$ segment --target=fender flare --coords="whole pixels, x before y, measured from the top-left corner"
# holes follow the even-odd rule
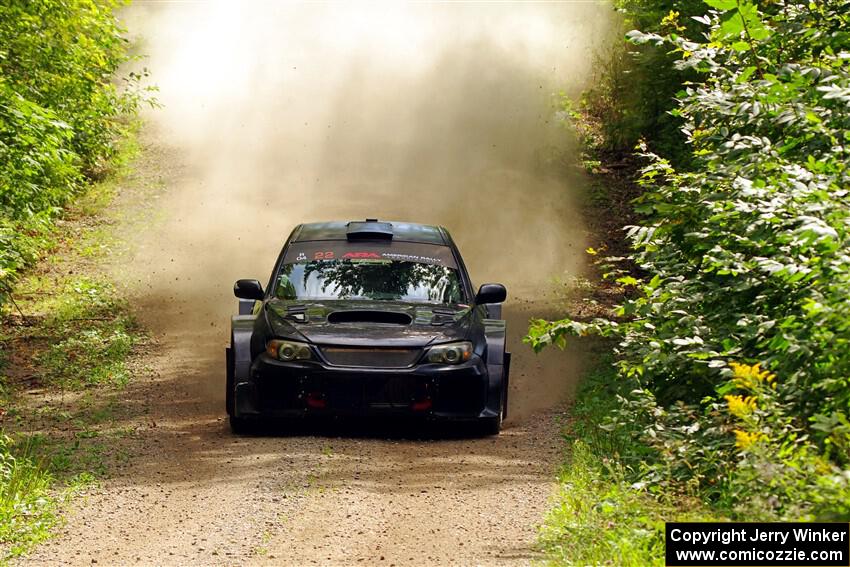
[[[251,344],[256,316],[250,315],[238,315],[231,318],[231,334],[230,345],[226,350],[226,363],[227,367],[226,382],[226,408],[228,415],[234,416],[236,407],[235,394],[236,385],[249,380],[252,361],[251,350]]]
[[[489,387],[485,412],[507,417],[507,402],[510,360],[511,353],[506,350],[506,321],[498,319],[485,319],[484,323],[487,348],[487,366],[489,378]]]

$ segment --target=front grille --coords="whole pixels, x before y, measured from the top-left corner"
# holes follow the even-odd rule
[[[421,349],[399,348],[372,348],[350,347],[340,347],[322,346],[319,350],[330,365],[338,366],[380,368],[404,368],[412,366],[421,355]]]
[[[411,403],[428,395],[428,388],[425,381],[412,376],[374,376],[328,373],[312,377],[307,384],[307,390],[321,392],[327,401],[329,409],[342,410],[390,409],[408,409]]]

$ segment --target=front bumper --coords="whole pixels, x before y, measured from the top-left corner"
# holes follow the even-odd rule
[[[289,417],[314,415],[363,416],[395,415],[400,416],[417,416],[433,419],[469,419],[498,417],[499,406],[489,407],[488,400],[492,399],[490,377],[487,366],[480,357],[475,356],[468,362],[457,365],[423,364],[403,369],[381,369],[333,366],[317,361],[282,362],[263,353],[252,363],[249,379],[235,385],[235,416],[240,417]]]

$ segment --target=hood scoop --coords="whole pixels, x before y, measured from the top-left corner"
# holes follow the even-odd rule
[[[283,318],[287,319],[292,320],[296,322],[303,323],[309,321],[309,317],[306,311],[306,305],[296,304],[294,305],[290,305],[286,307],[286,313]]]
[[[455,320],[455,313],[449,313],[434,311],[430,324],[438,326],[453,323]]]
[[[371,323],[401,325],[410,325],[412,322],[412,317],[404,313],[388,311],[356,310],[347,310],[345,311],[337,311],[330,313],[327,317],[327,321],[332,324],[343,323]]]

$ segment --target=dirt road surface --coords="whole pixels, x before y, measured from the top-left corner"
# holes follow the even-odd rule
[[[588,74],[594,41],[607,30],[608,6],[590,3],[555,5],[371,5],[354,9],[342,5],[258,3],[250,14],[229,4],[141,2],[126,15],[130,31],[139,37],[165,108],[151,112],[142,135],[143,154],[117,205],[125,221],[116,228],[131,245],[131,255],[110,268],[126,287],[157,344],[141,355],[146,368],[124,392],[126,420],[138,439],[131,461],[73,505],[63,530],[26,560],[33,564],[516,565],[531,562],[537,527],[546,511],[562,449],[558,420],[581,368],[577,353],[550,351],[537,357],[521,342],[530,316],[556,316],[558,289],[582,271],[583,229],[575,206],[582,180],[569,169],[569,136],[552,120],[551,94],[565,84],[576,93]],[[499,437],[427,436],[418,431],[388,431],[385,425],[344,424],[286,430],[255,438],[230,435],[223,411],[224,353],[230,316],[237,307],[230,290],[236,277],[266,278],[284,238],[297,222],[369,217],[444,224],[452,231],[476,282],[503,281],[510,289],[505,309],[513,358],[509,421]]]

